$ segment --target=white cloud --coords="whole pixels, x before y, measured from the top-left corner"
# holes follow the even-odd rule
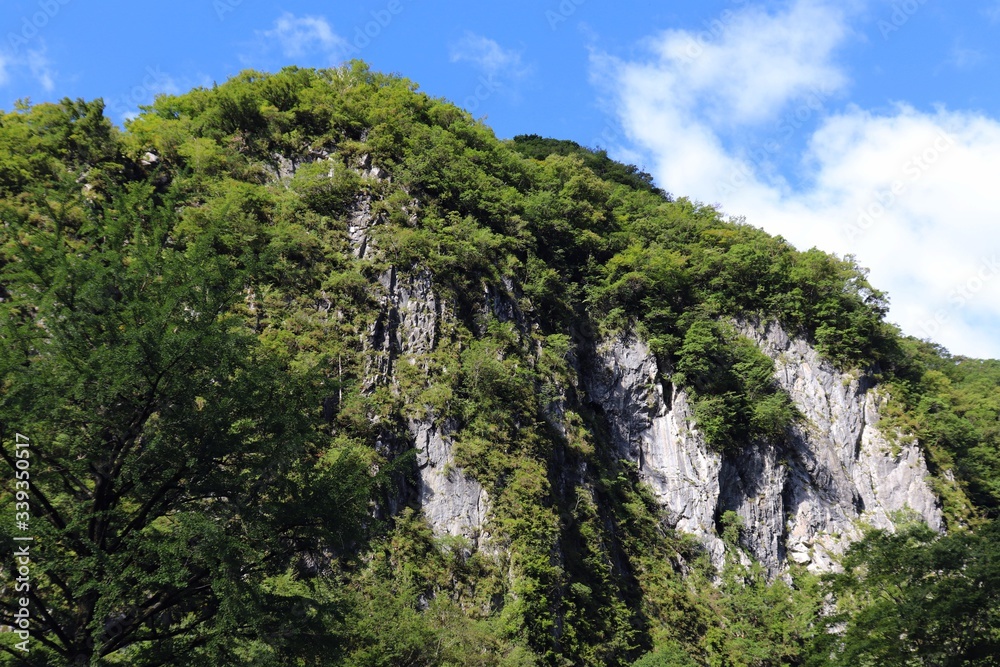
[[[38,50],[32,50],[27,52],[27,56],[26,63],[32,74],[38,82],[47,92],[51,92],[55,88],[52,71],[50,67],[51,63],[45,55],[45,48]]]
[[[47,49],[43,40],[39,40],[38,48],[29,50],[19,54],[11,55],[0,52],[0,87],[10,82],[12,72],[16,72],[20,75],[26,70],[47,93],[55,89],[54,75],[51,62],[46,55]]]
[[[1000,21],[1000,1],[994,0],[990,5],[983,10],[983,14],[993,23]]]
[[[904,104],[878,114],[852,106],[829,112],[833,92],[845,90],[849,78],[833,57],[850,33],[848,14],[817,0],[798,0],[778,15],[750,8],[732,16],[705,35],[671,30],[650,41],[650,58],[640,62],[623,62],[598,55],[594,64],[617,94],[617,110],[628,137],[649,157],[661,187],[706,203],[723,202],[726,212],[739,215],[803,249],[815,246],[839,254],[855,254],[861,264],[870,267],[872,283],[889,292],[893,305],[890,315],[908,334],[931,338],[959,354],[1000,357],[1000,265],[1000,237],[994,221],[1000,198],[993,176],[1000,159],[1000,121],[977,114],[941,109],[924,113]],[[771,172],[771,164],[796,134],[807,140],[795,185]],[[765,136],[757,143],[740,138],[747,133]]]
[[[524,65],[519,51],[503,48],[496,41],[473,33],[467,32],[461,39],[451,45],[450,54],[450,62],[470,62],[480,69],[488,76],[496,76],[500,75],[511,78],[520,78],[530,73],[530,68]]]
[[[712,121],[742,124],[759,122],[769,118],[790,99],[800,96],[819,86],[828,89],[840,88],[846,80],[843,74],[829,62],[830,54],[842,40],[846,31],[840,10],[814,2],[797,2],[782,15],[775,17],[752,5],[738,11],[727,10],[708,25],[708,29],[699,33],[674,30],[668,31],[649,44],[660,59],[651,69],[660,73],[670,72],[659,88],[660,96],[671,95],[671,104],[689,111],[696,104],[701,113],[710,113]]]
[[[295,58],[316,52],[327,53],[345,52],[349,46],[347,41],[336,33],[324,17],[310,16],[298,17],[293,14],[286,12],[276,20],[273,29],[260,33],[265,40],[277,42],[286,57]]]

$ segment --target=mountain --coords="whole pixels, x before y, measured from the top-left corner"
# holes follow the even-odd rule
[[[852,258],[801,250],[746,223],[665,191],[647,173],[577,144],[531,135],[503,141],[456,105],[421,94],[413,83],[354,63],[337,69],[243,73],[221,85],[160,98],[119,130],[105,118],[101,100],[20,106],[0,119],[0,374],[0,429],[8,471],[2,495],[7,568],[17,568],[21,538],[31,537],[30,585],[0,602],[0,645],[13,665],[631,665],[995,664],[1000,634],[1000,547],[993,547],[1000,496],[1000,362],[965,359],[904,335],[884,321],[889,302]]]

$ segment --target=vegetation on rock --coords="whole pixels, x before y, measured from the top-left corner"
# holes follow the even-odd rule
[[[741,221],[659,189],[647,173],[570,142],[524,136],[503,142],[463,110],[356,62],[338,69],[243,73],[222,85],[159,98],[120,130],[105,119],[101,101],[22,106],[0,117],[0,429],[5,465],[0,512],[15,516],[13,434],[31,438],[33,650],[24,656],[11,633],[0,634],[6,665],[626,665],[975,664],[994,665],[1000,622],[996,515],[1000,502],[1000,364],[958,358],[901,334],[884,321],[888,303],[853,260],[795,248]],[[849,553],[844,574],[824,582],[800,572],[772,582],[739,551],[739,521],[721,516],[730,550],[720,573],[695,541],[672,530],[633,466],[615,456],[597,408],[581,399],[577,365],[594,339],[634,331],[650,344],[667,379],[691,392],[698,427],[719,451],[781,438],[798,414],[774,382],[772,361],[728,325],[733,318],[778,320],[842,367],[860,368],[889,382],[900,407],[890,424],[924,443],[947,501],[952,534],[939,537],[917,527],[892,537],[874,532]],[[428,416],[455,425],[455,462],[484,487],[492,501],[489,550],[432,534],[411,494],[415,470],[406,420]],[[373,342],[398,324],[384,306],[394,273],[431,276],[439,306],[434,349],[409,353]],[[12,527],[2,525],[4,571],[12,569]],[[0,621],[11,626],[16,605],[7,584]],[[829,591],[842,602],[829,620],[821,615]]]

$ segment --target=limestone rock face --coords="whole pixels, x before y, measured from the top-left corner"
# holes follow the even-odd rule
[[[869,378],[838,371],[804,340],[789,337],[776,323],[760,326],[740,322],[738,329],[776,362],[775,380],[791,397],[805,419],[792,428],[785,443],[749,442],[739,453],[722,455],[709,449],[695,425],[685,392],[660,382],[655,359],[643,341],[627,336],[600,343],[584,384],[588,399],[604,413],[618,455],[635,463],[642,479],[650,485],[676,528],[699,536],[717,563],[723,551],[715,523],[724,511],[736,511],[744,520],[743,545],[774,576],[781,573],[791,560],[816,572],[835,570],[838,557],[860,536],[862,524],[893,530],[899,516],[916,516],[938,531],[942,526],[942,515],[928,483],[928,469],[917,442],[892,443],[878,428],[879,412],[887,397]]]
[[[838,371],[804,340],[791,338],[776,323],[756,326],[744,323],[738,328],[775,361],[777,382],[788,393],[806,420],[794,428],[786,456],[789,480],[784,493],[787,534],[785,545],[791,559],[818,571],[833,570],[835,558],[860,536],[860,523],[892,530],[899,514],[912,513],[936,530],[942,529],[942,513],[928,482],[929,473],[919,445],[912,441],[893,443],[879,430],[880,410],[887,399],[885,392],[866,377]],[[752,549],[756,554],[761,544]]]
[[[357,258],[364,259],[374,253],[371,244],[371,230],[379,221],[378,216],[373,213],[373,207],[374,199],[370,193],[365,193],[357,200],[348,220],[348,236],[353,255]],[[377,167],[371,166],[369,156],[363,156],[357,170],[362,178],[371,182],[378,182],[383,176],[383,172]],[[329,175],[333,177],[334,172],[332,167]]]
[[[700,536],[716,562],[721,562],[723,546],[715,531],[715,515],[720,494],[720,475],[722,468],[722,457],[708,448],[703,437],[693,427],[693,415],[685,392],[670,386],[669,405],[659,378],[656,360],[645,343],[634,337],[623,337],[604,342],[598,346],[594,365],[585,376],[584,387],[589,399],[602,410],[619,456],[637,464],[641,479],[649,484],[658,499],[666,509],[674,528]]]
[[[654,356],[642,339],[626,335],[596,343],[589,353],[573,360],[579,388],[556,397],[548,408],[548,418],[559,429],[563,413],[581,399],[603,416],[616,456],[632,462],[662,505],[672,527],[700,538],[716,565],[722,564],[725,549],[717,527],[724,512],[733,511],[743,517],[742,547],[776,577],[794,562],[817,572],[836,570],[839,558],[867,525],[893,530],[900,518],[918,518],[939,531],[943,517],[928,482],[928,470],[918,443],[888,437],[879,430],[880,413],[889,397],[867,376],[837,370],[803,339],[788,336],[779,325],[738,322],[735,327],[775,361],[775,382],[788,393],[803,417],[780,442],[749,442],[736,452],[719,453],[711,449],[697,428],[687,392],[663,381]],[[396,385],[398,364],[416,364],[437,347],[443,318],[454,317],[437,296],[429,271],[398,272],[391,267],[380,278],[381,313],[368,332],[365,388]],[[453,438],[458,426],[431,413],[415,412],[406,420],[420,479],[414,494],[436,534],[462,536],[480,546],[491,502],[482,486],[454,464]],[[485,292],[480,320],[512,321],[521,333],[530,331],[510,284]],[[562,471],[564,479],[580,472]]]
[[[878,426],[888,395],[868,375],[838,371],[805,340],[788,335],[778,324],[740,321],[734,326],[775,362],[775,380],[803,415],[780,442],[747,442],[739,451],[720,453],[709,447],[698,429],[687,392],[665,381],[647,344],[632,334],[601,341],[589,339],[567,359],[575,373],[541,409],[554,431],[566,436],[565,416],[585,402],[602,416],[616,456],[634,463],[641,479],[651,488],[674,528],[700,537],[715,564],[722,564],[725,548],[718,532],[721,515],[731,510],[743,517],[742,547],[776,577],[794,562],[817,572],[836,570],[839,558],[867,524],[893,531],[900,519],[918,518],[940,531],[943,515],[928,482],[929,471],[918,443],[883,433]],[[398,271],[393,266],[381,275],[378,288],[379,316],[361,338],[366,350],[362,389],[372,391],[378,386],[398,388],[398,365],[426,363],[424,356],[436,349],[442,327],[456,317],[439,299],[432,275],[425,270]],[[419,488],[407,487],[437,534],[463,536],[479,545],[490,510],[490,501],[482,486],[454,464],[453,443],[459,425],[415,409],[406,420],[410,442],[393,445],[415,447]],[[522,313],[519,287],[510,278],[485,286],[472,322],[473,335],[485,335],[490,321],[509,322],[523,339],[530,340],[542,313]],[[371,233],[381,221],[372,193],[358,197],[346,223],[351,254],[364,261],[379,256]],[[373,185],[389,181],[389,177],[363,155],[352,168]],[[587,483],[585,463],[582,469],[556,471],[560,489]],[[278,156],[274,177],[286,181],[294,175],[298,162]],[[415,222],[419,203],[415,198],[403,210]],[[321,153],[303,159],[330,159]]]
[[[436,534],[465,537],[478,545],[489,508],[489,499],[483,487],[454,464],[452,435],[454,426],[429,414],[407,420],[407,426],[415,448],[419,475],[417,494],[422,511]],[[400,274],[392,267],[382,275],[379,281],[383,289],[381,314],[370,332],[369,366],[365,374],[367,385],[395,382],[395,366],[400,363],[417,363],[419,357],[435,349],[442,306],[434,291],[431,274],[424,272]]]
[[[467,477],[463,471],[454,465],[448,424],[437,425],[431,420],[410,420],[408,427],[414,438],[420,475],[419,501],[425,516],[436,534],[466,537],[478,546],[489,509],[489,502],[486,492],[478,482]]]

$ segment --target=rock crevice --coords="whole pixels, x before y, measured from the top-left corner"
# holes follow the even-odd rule
[[[428,412],[419,416],[412,416],[406,420],[409,436],[416,451],[417,477],[417,497],[423,513],[436,534],[465,537],[477,545],[482,537],[489,508],[489,498],[481,484],[469,476],[455,464],[453,453],[453,437],[455,425]],[[434,290],[432,275],[428,272],[400,273],[390,267],[379,280],[382,289],[380,314],[369,332],[369,348],[366,390],[370,391],[376,384],[391,384],[395,379],[395,366],[400,363],[418,363],[419,358],[433,351],[438,343],[442,305]]]
[[[879,429],[880,411],[888,397],[867,376],[837,370],[803,339],[791,337],[777,324],[758,325],[739,323],[737,328],[775,362],[775,382],[788,393],[804,418],[790,429],[784,442],[748,442],[740,451],[723,455],[710,449],[695,425],[687,394],[679,388],[661,385],[655,359],[644,342],[632,336],[621,336],[598,345],[592,367],[585,375],[585,389],[590,401],[605,415],[617,455],[636,464],[640,475],[661,502],[676,529],[699,536],[717,564],[724,550],[715,525],[722,513],[733,510],[743,518],[742,546],[775,577],[793,561],[819,573],[833,570],[849,544],[860,538],[863,525],[893,530],[900,519],[917,518],[940,531],[943,517],[928,482],[929,472],[917,442],[893,443]]]

